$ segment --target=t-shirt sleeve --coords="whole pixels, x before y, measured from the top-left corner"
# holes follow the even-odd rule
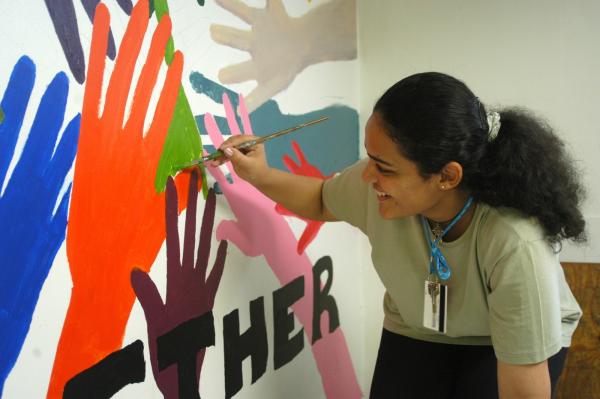
[[[544,240],[519,243],[496,263],[490,273],[488,282],[489,288],[488,300],[491,336],[496,356],[501,361],[512,364],[529,364],[541,362],[558,352],[562,348],[559,282],[554,265],[555,259],[551,249]]]
[[[368,185],[362,180],[361,176],[368,160],[361,160],[347,168],[324,183],[322,193],[323,203],[328,211],[339,220],[347,222],[365,232],[366,227],[368,191]]]

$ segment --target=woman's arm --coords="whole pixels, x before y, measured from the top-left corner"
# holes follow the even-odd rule
[[[325,221],[333,221],[337,220],[327,209],[324,204],[322,198],[322,190],[325,180],[317,178],[292,174],[273,168],[269,168],[265,176],[261,181],[256,183],[255,187],[265,195],[299,216],[312,220]]]
[[[268,166],[265,157],[263,145],[255,145],[243,153],[232,146],[257,138],[255,136],[245,135],[232,137],[223,143],[221,150],[225,152],[227,159],[219,159],[212,164],[219,165],[227,160],[231,161],[237,175],[251,184],[268,197],[299,216],[312,220],[327,221],[333,221],[337,220],[324,206],[322,198],[322,191],[324,180],[317,178],[292,174]]]
[[[551,395],[551,388],[547,360],[540,363],[525,365],[520,365],[510,364],[498,361],[497,365],[498,385],[500,399],[550,399]]]

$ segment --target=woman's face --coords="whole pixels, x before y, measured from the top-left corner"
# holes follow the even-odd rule
[[[387,134],[383,120],[379,114],[375,112],[370,117],[366,125],[365,142],[366,151],[370,159],[362,175],[363,180],[374,187],[379,203],[379,213],[385,219],[390,219],[420,214],[426,214],[441,201],[441,193],[439,189],[440,175],[435,174],[426,179],[421,176],[415,163],[403,156],[399,151],[398,146]]]

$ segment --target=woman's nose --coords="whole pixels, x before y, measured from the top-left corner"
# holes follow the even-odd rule
[[[367,183],[371,183],[375,181],[375,180],[371,167],[372,169],[371,161],[369,161],[365,167],[362,173],[362,179]]]

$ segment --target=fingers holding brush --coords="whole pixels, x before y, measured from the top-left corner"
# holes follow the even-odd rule
[[[256,150],[256,148],[247,147],[240,149],[235,148],[245,143],[250,144],[258,137],[247,135],[233,135],[226,140],[221,142],[220,144],[213,141],[214,145],[219,149],[218,153],[214,153],[215,158],[208,161],[209,165],[214,166],[219,166],[225,163],[230,160],[236,150],[244,155],[252,151]]]
[[[241,178],[251,183],[255,183],[269,168],[266,159],[264,145],[259,143],[257,144],[252,143],[259,137],[254,136],[240,135],[231,137],[222,144],[219,149],[225,155],[213,161],[217,163],[213,165],[219,165],[229,160],[237,175]]]

